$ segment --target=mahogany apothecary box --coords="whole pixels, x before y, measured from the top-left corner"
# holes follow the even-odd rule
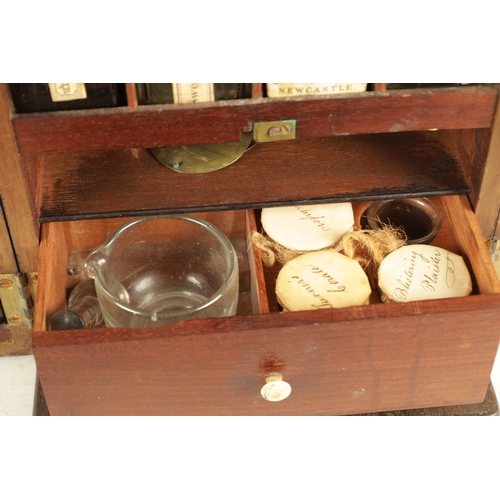
[[[21,155],[36,155],[40,171],[37,208],[41,225],[37,299],[34,322],[33,353],[51,415],[346,415],[400,409],[476,403],[484,399],[499,342],[500,288],[489,253],[485,228],[489,219],[477,210],[496,176],[490,167],[495,135],[496,86],[474,86],[456,89],[379,91],[320,98],[255,99],[197,105],[159,105],[108,111],[62,112],[12,120]],[[305,203],[352,201],[359,216],[373,199],[429,195],[442,208],[445,222],[433,243],[463,256],[473,278],[473,294],[462,298],[383,304],[375,300],[370,305],[308,312],[279,312],[272,287],[277,270],[264,268],[247,235],[258,227],[260,207]],[[107,328],[45,332],[46,319],[63,306],[68,292],[78,281],[83,258],[131,216],[161,213],[199,213],[228,234],[238,252],[240,265],[240,299],[237,317],[186,321],[169,327],[139,330]],[[164,145],[231,141],[260,122],[296,120],[296,139],[256,144],[231,166],[208,174],[181,174],[161,166],[147,148]],[[289,397],[277,403],[264,400],[260,392],[270,372],[279,372],[293,389]],[[43,145],[26,146],[30,127],[44,119],[51,127]]]

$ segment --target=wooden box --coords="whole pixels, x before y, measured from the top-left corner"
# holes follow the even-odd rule
[[[474,294],[466,298],[383,304],[374,298],[371,305],[311,312],[281,313],[277,307],[273,284],[276,269],[263,268],[258,249],[253,249],[248,236],[256,227],[253,210],[198,214],[214,223],[230,237],[238,253],[240,266],[240,295],[237,317],[187,321],[167,328],[139,330],[102,328],[88,331],[44,332],[46,319],[63,307],[67,291],[74,285],[82,268],[82,260],[93,247],[103,242],[112,229],[123,223],[122,219],[49,223],[43,226],[39,278],[46,286],[38,294],[34,349],[42,385],[52,414],[256,415],[338,415],[480,402],[484,398],[499,338],[498,330],[491,327],[500,315],[500,287],[485,244],[467,198],[458,194],[436,199],[445,214],[444,224],[433,244],[464,256],[474,280]],[[270,402],[263,399],[260,391],[269,372],[280,372],[293,389],[291,395],[283,401]]]
[[[269,99],[255,94],[253,99],[195,105],[166,105],[7,116],[13,146],[8,150],[11,168],[2,168],[5,175],[22,172],[25,204],[2,192],[7,217],[15,205],[26,216],[21,225],[9,227],[21,272],[38,270],[38,290],[32,348],[50,413],[54,415],[340,415],[482,402],[499,343],[500,290],[485,240],[497,237],[500,184],[498,168],[500,136],[496,115],[498,91],[494,85],[463,88],[389,91],[316,98]],[[469,297],[398,304],[373,303],[367,306],[309,312],[281,313],[276,306],[272,281],[276,271],[262,268],[258,254],[247,241],[261,207],[302,203],[353,202],[365,206],[375,199],[429,195],[441,205],[446,218],[435,243],[463,256],[473,276],[474,292]],[[195,212],[210,218],[237,243],[242,267],[240,308],[236,317],[185,322],[166,328],[138,330],[101,328],[90,330],[45,332],[46,318],[63,306],[68,290],[79,280],[75,273],[87,251],[102,242],[113,228],[136,215]],[[179,174],[158,164],[147,148],[173,145],[233,141],[259,122],[296,119],[296,140],[256,144],[231,166],[209,174]],[[269,372],[280,372],[292,388],[291,396],[280,402],[265,401],[259,393]],[[33,215],[33,227],[24,221]],[[33,265],[34,247],[39,261]]]

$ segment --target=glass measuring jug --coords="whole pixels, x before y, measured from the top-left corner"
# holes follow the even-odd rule
[[[238,266],[236,253],[229,239],[215,226],[194,216],[183,215],[141,217],[131,220],[116,230],[104,244],[94,250],[87,258],[86,265],[89,274],[95,281],[96,290],[106,325],[112,327],[141,328],[167,326],[182,320],[199,318],[231,316],[236,314],[238,295]]]

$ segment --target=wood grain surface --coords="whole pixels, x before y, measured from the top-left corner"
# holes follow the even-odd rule
[[[495,294],[448,300],[415,302],[406,304],[381,304],[309,313],[287,313],[214,319],[179,323],[167,329],[130,330],[124,329],[98,329],[90,331],[43,332],[35,333],[33,347],[39,375],[51,415],[328,415],[362,413],[423,407],[479,403],[484,399],[499,338],[498,330],[491,327],[500,321],[500,296]],[[278,403],[270,403],[260,396],[265,374],[279,370],[292,388],[291,397]]]
[[[7,225],[3,211],[2,206],[0,201],[0,274],[12,274],[17,272],[17,265]]]
[[[454,144],[446,131],[399,133],[320,138],[257,144],[246,152],[238,161],[226,168],[206,174],[182,174],[162,166],[148,150],[131,150],[45,156],[39,218],[43,222],[48,221],[177,212],[236,209],[308,202],[352,201],[390,197],[468,193],[469,189],[464,173],[455,155]]]
[[[471,86],[462,88],[405,90],[386,92],[370,92],[310,98],[256,99],[175,105],[161,105],[31,114],[20,114],[13,117],[12,123],[20,153],[27,156],[64,152],[142,148],[238,141],[242,132],[251,131],[253,122],[295,119],[297,123],[297,138],[435,129],[487,128],[491,126],[497,99],[497,89],[484,86]]]
[[[11,272],[32,272],[37,269],[38,261],[38,235],[39,227],[34,208],[36,196],[36,183],[30,185],[25,177],[23,165],[19,156],[15,139],[11,126],[11,105],[5,84],[0,84],[0,192],[5,220],[8,226],[11,240],[16,257],[16,270]]]

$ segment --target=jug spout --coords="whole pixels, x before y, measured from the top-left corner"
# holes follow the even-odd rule
[[[102,247],[98,247],[90,253],[85,262],[84,266],[89,276],[94,279],[97,279],[101,273],[103,267],[106,263],[106,257],[103,251]]]

